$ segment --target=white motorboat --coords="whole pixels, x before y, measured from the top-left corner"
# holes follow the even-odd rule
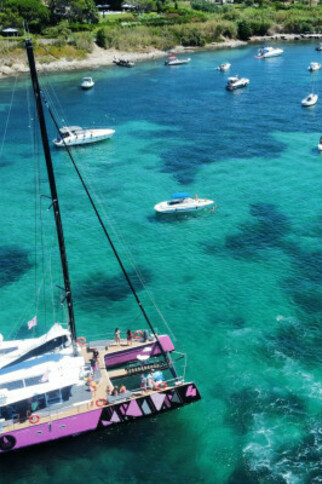
[[[230,63],[226,62],[227,63],[223,63],[218,66],[217,69],[218,70],[222,72],[226,71],[230,69],[231,65]]]
[[[315,62],[311,62],[309,66],[308,65],[308,70],[311,72],[319,70],[321,67],[321,63]]]
[[[53,140],[53,142],[57,147],[72,146],[93,143],[97,142],[102,141],[111,137],[116,131],[112,129],[103,128],[99,129],[90,129],[84,128],[77,126],[66,126],[59,129],[59,137]]]
[[[155,205],[154,208],[158,213],[179,213],[190,212],[200,210],[212,206],[215,202],[211,200],[207,199],[201,199],[196,195],[192,199],[188,193],[174,193],[171,200],[161,202]]]
[[[321,153],[322,151],[322,138],[321,136],[318,146],[318,149]]]
[[[255,56],[255,58],[262,59],[270,58],[279,56],[283,54],[283,49],[279,48],[275,48],[268,45],[264,45],[263,47],[259,49],[257,56]]]
[[[85,90],[88,89],[92,88],[94,85],[95,84],[92,78],[90,77],[83,77],[80,87]]]
[[[316,104],[318,100],[318,95],[316,94],[310,93],[307,97],[303,99],[301,103],[303,107],[308,107],[312,106]]]
[[[229,77],[228,80],[226,87],[227,90],[232,91],[241,88],[245,87],[249,84],[250,80],[246,78],[239,78],[239,76],[235,75],[237,76]]]
[[[180,59],[175,56],[170,56],[166,59],[165,64],[167,66],[174,66],[178,65],[185,64],[189,63],[191,60],[190,58],[184,59]]]

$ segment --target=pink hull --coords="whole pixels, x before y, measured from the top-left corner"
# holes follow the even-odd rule
[[[199,400],[201,398],[198,390],[194,383],[186,383],[160,393],[155,393],[140,397],[134,400],[128,400],[112,406],[96,409],[80,414],[45,423],[41,423],[41,418],[39,423],[35,425],[30,425],[24,429],[13,431],[9,433],[2,432],[0,436],[0,453],[6,452],[71,436],[90,431],[101,429],[151,415],[175,409]]]
[[[150,347],[151,349],[150,356],[157,356],[161,354],[160,346],[156,343],[147,341],[144,346],[129,348],[126,352],[123,347],[120,351],[105,355],[105,363],[107,368],[111,368],[122,365],[131,361],[135,361],[138,355],[143,353],[144,347]],[[167,335],[158,336],[163,349],[166,352],[170,352],[174,351],[174,346],[169,336]]]

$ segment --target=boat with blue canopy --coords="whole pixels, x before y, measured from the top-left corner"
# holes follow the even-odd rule
[[[213,200],[205,199],[200,199],[197,194],[192,199],[188,192],[180,192],[178,193],[172,193],[172,200],[164,201],[159,203],[154,206],[155,211],[159,213],[179,213],[190,212],[200,210],[209,207],[213,206],[215,202]]]
[[[266,44],[261,48],[259,50],[257,56],[255,56],[255,58],[260,59],[265,59],[279,56],[283,54],[283,49],[275,47],[270,46]]]

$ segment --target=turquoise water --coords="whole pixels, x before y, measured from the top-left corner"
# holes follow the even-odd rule
[[[188,355],[187,379],[196,381],[203,398],[200,402],[180,410],[111,431],[96,433],[1,457],[0,482],[43,483],[55,482],[164,483],[322,483],[322,372],[321,368],[322,318],[322,203],[321,160],[317,147],[321,133],[321,98],[314,108],[302,109],[301,100],[313,90],[321,95],[322,74],[309,74],[307,66],[321,57],[312,44],[285,44],[285,56],[265,61],[255,60],[256,47],[192,54],[191,64],[172,68],[164,67],[162,60],[136,65],[134,69],[107,68],[92,72],[96,85],[89,93],[76,88],[85,72],[41,77],[46,95],[66,124],[113,127],[117,130],[111,141],[73,149],[75,159],[86,180],[144,304],[159,331],[167,330],[153,303],[154,299],[175,335],[177,348]],[[47,228],[42,237],[46,257],[42,260],[35,244],[34,159],[41,162],[41,149],[30,151],[31,140],[37,135],[33,128],[34,113],[28,79],[2,81],[0,96],[0,227],[0,331],[6,337],[27,334],[25,322],[39,312],[39,335],[55,320],[62,321],[59,290],[46,291],[47,283],[61,284],[55,238],[45,175],[42,167],[38,183],[44,224]],[[66,155],[57,149],[53,153],[69,258],[78,335],[112,334],[117,325],[124,332],[145,326],[108,248]],[[173,191],[185,191],[216,200],[217,210],[177,217],[157,217],[152,206],[168,198]],[[250,87],[233,93],[225,91],[227,76],[236,74],[250,78]],[[232,62],[230,73],[220,73],[214,69],[223,61]],[[35,300],[34,291],[44,276],[44,297]],[[54,127],[48,126],[51,140],[55,135]],[[142,289],[136,269],[143,280],[146,290]],[[42,239],[38,231],[37,248]]]

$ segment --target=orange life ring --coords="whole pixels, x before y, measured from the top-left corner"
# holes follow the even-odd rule
[[[157,384],[158,389],[165,389],[167,387],[167,383],[164,381],[162,381]]]
[[[99,407],[101,407],[107,404],[107,400],[104,398],[98,398],[100,399],[96,400],[96,405]]]
[[[138,340],[142,338],[143,336],[143,331],[141,330],[136,330],[134,334],[134,339],[137,339]]]
[[[76,341],[77,341],[77,342],[80,346],[84,346],[86,343],[86,338],[84,337],[78,337]]]
[[[38,415],[34,414],[33,414],[29,416],[29,422],[32,424],[37,424],[39,422],[40,418]]]

